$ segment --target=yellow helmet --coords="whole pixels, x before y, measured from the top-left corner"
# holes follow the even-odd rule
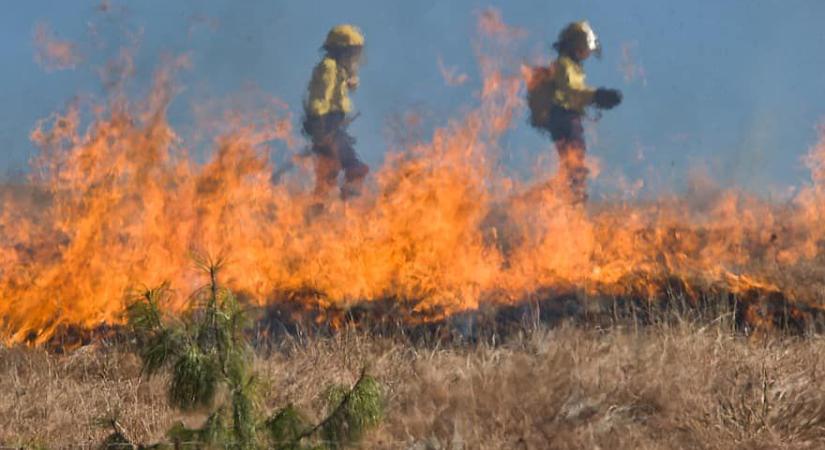
[[[363,46],[365,41],[364,36],[360,29],[353,25],[347,24],[343,24],[333,27],[329,32],[323,46],[325,48],[358,47]]]

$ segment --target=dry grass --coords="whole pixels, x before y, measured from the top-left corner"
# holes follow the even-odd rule
[[[715,326],[674,325],[649,327],[639,332],[628,329],[601,331],[570,326],[534,331],[496,345],[414,347],[388,338],[372,338],[356,333],[342,333],[333,338],[293,341],[257,357],[261,394],[267,411],[291,401],[309,411],[320,411],[322,390],[329,382],[353,382],[364,364],[387,388],[387,419],[368,436],[363,448],[446,449],[537,449],[552,448],[653,449],[676,448],[719,449],[796,449],[825,447],[825,379],[820,372],[824,354],[822,338],[743,338]],[[146,442],[159,439],[172,422],[182,418],[166,406],[163,379],[141,380],[138,359],[116,347],[86,347],[64,357],[28,349],[0,349],[0,444],[8,446],[94,446],[109,432],[98,420],[115,417],[135,439]]]

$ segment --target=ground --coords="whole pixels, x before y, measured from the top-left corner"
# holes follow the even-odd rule
[[[362,448],[413,449],[538,449],[549,448],[654,449],[677,448],[718,449],[804,449],[825,447],[825,383],[821,337],[783,337],[778,333],[747,337],[722,321],[702,323],[679,322],[638,327],[630,325],[603,329],[567,323],[550,328],[541,326],[508,336],[504,341],[467,344],[413,344],[399,337],[377,337],[358,332],[340,332],[331,337],[289,338],[255,356],[265,411],[274,410],[290,402],[320,415],[322,391],[329,382],[353,382],[364,365],[385,386],[387,418],[365,438]],[[11,348],[0,350],[0,445],[34,447],[97,446],[112,429],[106,424],[114,417],[136,442],[159,440],[174,421],[182,420],[195,424],[203,417],[180,415],[166,405],[164,379],[141,377],[140,362],[124,344],[95,344],[62,355],[31,348]]]

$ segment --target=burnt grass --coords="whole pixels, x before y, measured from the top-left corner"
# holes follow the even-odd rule
[[[683,322],[708,323],[721,320],[728,324],[732,332],[747,335],[754,333],[767,332],[798,336],[820,333],[825,329],[825,310],[807,303],[791,300],[782,291],[755,289],[732,293],[720,286],[711,286],[697,294],[680,279],[670,278],[661,283],[655,296],[635,291],[624,295],[586,295],[575,289],[543,289],[510,304],[495,302],[482,303],[475,309],[449,314],[437,309],[420,311],[418,302],[404,299],[388,298],[352,304],[347,308],[328,306],[321,293],[310,291],[284,293],[267,307],[259,310],[255,337],[261,344],[287,336],[306,335],[331,336],[343,328],[358,330],[367,334],[385,337],[401,336],[414,344],[454,343],[467,344],[506,339],[512,335],[539,327],[552,328],[568,322],[584,328],[607,328],[625,325],[642,327]]]
[[[575,286],[541,289],[513,302],[484,301],[475,309],[449,313],[436,308],[422,309],[420,301],[393,297],[357,302],[344,306],[332,304],[322,293],[310,289],[276,293],[266,307],[246,306],[254,325],[250,331],[255,347],[268,348],[286,339],[312,337],[328,338],[346,330],[377,337],[399,339],[416,346],[451,345],[472,345],[506,340],[512,336],[539,328],[553,328],[567,323],[587,329],[607,329],[629,325],[635,329],[688,322],[698,324],[722,323],[734,334],[746,336],[763,333],[791,336],[809,336],[825,332],[825,309],[812,303],[792,299],[779,290],[754,288],[736,293],[721,285],[691,286],[679,277],[668,277],[656,282],[655,294],[632,289],[622,295],[587,295]],[[44,346],[49,352],[60,353],[95,343],[120,344],[131,341],[130,331],[123,325],[103,324],[97,327],[60,326],[54,335]]]

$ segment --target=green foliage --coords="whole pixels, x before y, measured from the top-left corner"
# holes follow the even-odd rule
[[[291,405],[280,410],[265,423],[271,446],[279,450],[337,449],[357,443],[368,428],[377,424],[383,416],[383,399],[379,383],[364,371],[353,387],[349,388],[343,385],[333,385],[327,391],[328,408],[327,417],[316,425],[311,427],[302,415]]]
[[[127,318],[130,326],[139,340],[139,353],[144,363],[144,369],[150,376],[161,370],[170,361],[180,356],[184,348],[183,335],[178,329],[165,326],[160,305],[170,297],[169,283],[165,283],[157,288],[145,290],[137,293],[133,293],[131,302],[127,309]]]
[[[141,348],[139,352],[144,364],[144,371],[151,375],[153,375],[162,369],[168,362],[181,356],[185,348],[184,341],[185,337],[176,329],[161,328],[154,333],[147,337],[147,341]]]
[[[162,316],[160,308],[160,303],[164,302],[170,295],[169,287],[168,283],[164,283],[160,286],[153,289],[148,288],[144,290],[132,294],[132,301],[127,310],[128,323],[136,330],[146,332],[150,332],[162,326]]]
[[[321,433],[325,440],[331,443],[332,448],[336,448],[356,442],[360,439],[366,429],[377,424],[383,416],[383,402],[379,383],[373,377],[363,374],[358,382],[350,389],[341,385],[334,385],[327,391],[329,416],[321,428]]]
[[[190,429],[179,424],[170,431],[170,438],[176,442],[190,442],[239,448],[253,448],[255,440],[255,425],[254,402],[251,397],[251,350],[247,339],[243,332],[247,322],[242,310],[232,292],[219,285],[217,277],[223,261],[203,259],[197,262],[209,275],[209,283],[194,293],[191,298],[194,307],[181,323],[171,323],[162,316],[160,305],[170,296],[167,284],[155,289],[149,289],[138,295],[127,311],[128,320],[140,343],[139,353],[143,362],[144,371],[151,376],[168,367],[172,370],[168,393],[170,404],[184,411],[190,411],[211,407],[222,387],[228,391],[230,405],[220,407],[200,429]]]
[[[253,396],[250,390],[251,382],[245,385],[237,386],[232,390],[232,406],[233,432],[238,444],[238,448],[255,448],[255,444],[257,440],[257,428],[255,420]]]
[[[269,436],[270,442],[275,448],[283,450],[298,450],[302,448],[298,443],[302,434],[308,431],[312,428],[304,416],[291,404],[280,410],[267,421],[264,426]]]
[[[171,296],[168,284],[138,293],[127,310],[128,321],[137,338],[139,354],[146,374],[152,377],[167,368],[172,371],[167,395],[171,404],[185,412],[210,408],[218,398],[224,399],[200,428],[189,428],[180,422],[170,429],[167,436],[176,448],[222,448],[251,449],[261,447],[262,439],[270,443],[268,447],[285,450],[338,448],[357,442],[367,428],[377,423],[382,415],[382,400],[379,383],[364,373],[351,389],[344,386],[333,386],[328,391],[328,417],[312,427],[294,407],[288,406],[264,422],[259,421],[256,378],[251,373],[252,351],[246,332],[249,320],[232,292],[218,284],[218,273],[224,261],[198,257],[195,262],[209,275],[209,282],[189,297],[194,308],[180,320],[175,322],[162,314],[162,306]]]
[[[224,411],[219,409],[211,414],[200,428],[189,428],[180,422],[176,423],[167,433],[168,438],[170,439],[176,448],[206,448],[219,447],[221,444],[230,440],[229,432],[224,420]]]
[[[174,406],[186,411],[194,410],[211,405],[216,393],[220,371],[213,355],[206,354],[197,346],[189,346],[183,354],[178,357],[173,370],[172,380],[169,387],[169,399]]]

